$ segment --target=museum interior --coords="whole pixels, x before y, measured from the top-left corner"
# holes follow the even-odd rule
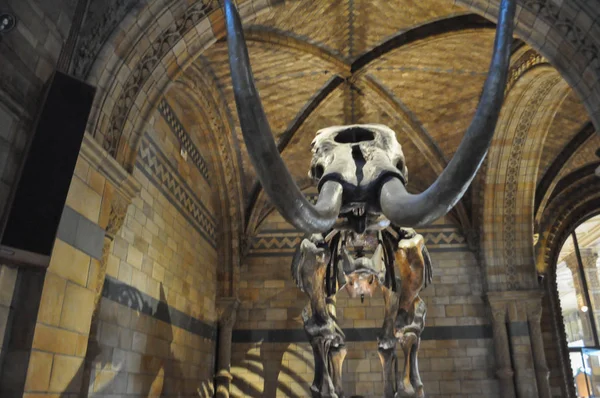
[[[297,286],[294,264],[309,235],[282,215],[263,188],[242,132],[228,55],[228,20],[224,0],[0,0],[0,394],[1,398],[150,397],[450,397],[567,398],[600,396],[600,135],[600,5],[594,0],[515,0],[514,31],[510,40],[503,101],[489,150],[464,195],[447,214],[414,230],[426,249],[431,281],[419,293],[427,311],[418,344],[418,370],[404,367],[411,357],[400,343],[385,355],[378,348],[388,300],[385,288],[357,298],[347,284],[327,300],[345,337],[340,366],[331,357],[341,353],[336,342],[321,361],[304,325],[310,311],[308,294]],[[449,165],[474,117],[490,67],[501,6],[499,0],[236,0],[254,78],[277,150],[307,204],[320,201],[311,161],[314,135],[325,127],[379,123],[392,129],[404,155],[403,181],[411,194],[426,191]],[[414,395],[391,385],[416,382],[422,383]],[[386,375],[384,356],[390,354],[396,362]],[[335,391],[325,385],[333,368]]]

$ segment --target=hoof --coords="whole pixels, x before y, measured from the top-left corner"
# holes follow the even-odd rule
[[[402,386],[400,386],[401,389],[396,393],[394,398],[404,398],[408,397],[413,398],[417,396],[413,387],[409,385],[405,388],[402,388]]]
[[[416,397],[419,398],[425,398],[425,394],[424,391],[423,386],[421,386],[417,388],[416,393]]]

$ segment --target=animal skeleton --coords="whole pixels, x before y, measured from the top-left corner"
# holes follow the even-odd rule
[[[422,237],[411,228],[423,226],[445,215],[461,198],[477,172],[489,148],[503,100],[508,68],[516,0],[502,0],[491,66],[476,113],[452,160],[434,183],[421,194],[413,195],[406,191],[407,173],[404,155],[393,131],[385,126],[372,124],[329,127],[318,131],[312,145],[313,156],[309,175],[317,185],[320,194],[316,205],[311,205],[302,194],[285,166],[277,149],[254,83],[239,15],[231,0],[225,0],[225,10],[231,74],[240,123],[248,152],[264,190],[283,217],[300,230],[313,235],[301,242],[292,264],[292,274],[297,284],[308,296],[310,303],[303,313],[304,326],[314,353],[315,375],[311,390],[313,397],[344,397],[341,381],[342,365],[346,352],[343,332],[336,322],[335,293],[344,287],[352,297],[371,296],[377,287],[382,288],[385,305],[384,323],[378,339],[378,350],[383,368],[385,397],[424,396],[423,385],[419,377],[417,356],[426,313],[426,306],[418,293],[432,281],[432,265]],[[401,378],[397,373],[396,345],[399,341],[405,357]]]

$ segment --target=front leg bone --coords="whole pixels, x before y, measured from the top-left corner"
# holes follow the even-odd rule
[[[416,234],[410,238],[399,242],[395,258],[401,277],[401,287],[399,305],[399,312],[396,325],[397,329],[396,336],[400,342],[404,353],[405,360],[401,379],[399,383],[399,390],[397,396],[404,397],[424,397],[423,385],[419,375],[417,354],[420,344],[420,337],[423,330],[426,312],[426,305],[418,294],[424,288],[426,266],[423,254],[424,241],[422,235]]]
[[[299,262],[293,269],[296,273],[298,284],[310,299],[310,316],[307,310],[303,311],[304,327],[313,350],[315,365],[315,374],[311,390],[312,396],[316,398],[339,398],[343,396],[341,385],[341,375],[342,363],[345,356],[344,336],[335,319],[327,308],[333,305],[331,300],[327,303],[325,291],[325,274],[327,266],[325,249],[319,248],[308,239],[304,239],[300,247],[301,255]]]
[[[382,289],[384,300],[384,322],[380,336],[378,338],[378,352],[382,365],[383,370],[384,392],[384,397],[389,398],[393,398],[397,390],[397,363],[396,344],[397,340],[394,334],[394,330],[398,309],[399,297],[396,293],[382,285]]]

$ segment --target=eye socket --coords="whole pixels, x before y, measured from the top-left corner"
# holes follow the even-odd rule
[[[356,127],[340,131],[334,139],[335,142],[344,144],[351,143],[357,143],[365,141],[370,141],[374,140],[374,132],[361,128]]]
[[[324,173],[324,169],[322,165],[319,164],[312,167],[311,172],[312,176],[316,179],[320,179],[323,175]]]

